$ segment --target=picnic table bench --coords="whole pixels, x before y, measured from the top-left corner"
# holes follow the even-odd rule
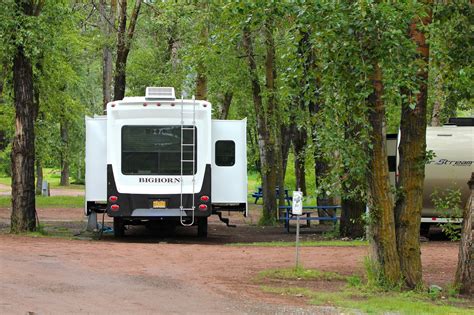
[[[263,189],[262,187],[258,187],[258,189],[256,192],[252,193],[252,197],[256,198],[255,199],[255,204],[257,204],[258,200],[261,198],[263,198]],[[289,206],[290,206],[292,199],[292,198],[293,197],[289,196],[288,189],[284,189],[284,198]],[[279,198],[280,190],[278,187],[275,189],[277,198]]]
[[[299,219],[302,220],[306,220],[308,228],[310,225],[310,221],[314,220],[325,221],[331,221],[335,222],[341,217],[337,217],[335,210],[333,215],[329,215],[326,211],[327,216],[323,217],[315,216],[311,216],[314,214],[318,214],[317,210],[323,210],[338,209],[342,206],[303,206],[303,212],[302,216],[307,216]],[[285,210],[283,218],[281,215],[279,219],[284,221],[284,225],[287,232],[290,233],[290,220],[297,220],[297,216],[292,213],[292,206],[280,206],[279,209]]]

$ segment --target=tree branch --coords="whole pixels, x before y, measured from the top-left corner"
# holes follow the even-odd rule
[[[131,44],[131,41],[133,37],[138,17],[142,1],[143,0],[137,0],[134,8],[131,15],[127,34],[126,48],[129,49]]]

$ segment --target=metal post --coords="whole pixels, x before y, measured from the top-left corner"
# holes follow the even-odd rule
[[[297,219],[296,234],[296,244],[295,242],[296,250],[296,259],[295,257],[296,264],[295,268],[298,268],[299,266],[299,243],[300,225],[300,214],[302,210],[302,200],[300,200],[301,204],[300,203],[301,210],[300,208],[296,215]],[[299,194],[301,191],[301,190],[299,187],[298,190]],[[294,202],[298,202],[294,197]],[[295,207],[295,204],[292,206]]]
[[[297,215],[297,219],[296,236],[296,268],[300,267],[299,266],[299,243],[300,225],[300,217],[301,216]]]
[[[366,226],[366,239],[369,240],[370,240],[370,226],[368,223]],[[369,206],[367,203],[366,206],[366,217],[369,221],[370,209],[369,211]]]

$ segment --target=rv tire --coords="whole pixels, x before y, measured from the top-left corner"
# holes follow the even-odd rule
[[[198,237],[207,237],[208,231],[208,218],[206,217],[202,217],[200,218],[199,218],[197,223],[198,227]]]
[[[420,235],[426,237],[430,236],[429,235],[430,228],[431,224],[429,223],[421,223],[420,228]]]
[[[117,237],[123,237],[125,233],[125,226],[123,218],[115,217],[113,219],[113,228],[114,236]]]

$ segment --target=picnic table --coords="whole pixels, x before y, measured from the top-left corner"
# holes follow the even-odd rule
[[[255,204],[257,204],[258,200],[261,198],[263,198],[263,189],[262,187],[258,187],[258,190],[252,194],[252,198],[253,196],[255,199]],[[289,196],[288,189],[284,189],[284,198],[289,206],[290,206],[292,199],[292,198],[293,197]],[[277,198],[279,198],[280,191],[279,187],[275,187],[277,188],[275,189]]]
[[[306,220],[308,228],[310,225],[310,221],[314,220],[325,221],[331,221],[335,222],[341,217],[337,217],[335,210],[333,215],[329,215],[326,211],[327,216],[322,217],[316,216],[311,216],[314,214],[318,214],[317,210],[321,210],[338,209],[342,206],[303,206],[303,215],[307,216],[299,219],[301,220]],[[284,225],[287,232],[290,233],[290,220],[297,220],[297,216],[292,214],[292,206],[280,206],[279,209],[285,210],[285,215],[279,219],[284,221]]]

